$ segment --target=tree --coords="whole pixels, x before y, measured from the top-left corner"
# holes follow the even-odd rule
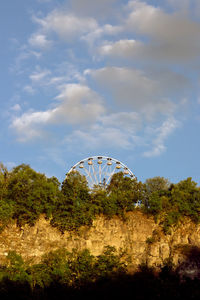
[[[150,178],[145,181],[145,185],[146,187],[147,193],[150,193],[148,194],[155,192],[165,191],[169,189],[170,184],[169,180],[163,177],[161,177],[157,176],[157,177]]]
[[[137,179],[130,179],[132,178],[126,176],[121,172],[114,174],[111,179],[110,183],[107,188],[108,196],[109,200],[113,203],[116,211],[114,212],[120,215],[124,215],[124,212],[129,211],[134,209],[136,203],[141,200],[142,190],[142,183],[137,181]]]
[[[23,282],[28,281],[28,283],[31,279],[27,272],[26,271],[25,264],[21,256],[14,251],[9,251],[7,258],[7,268],[6,272],[9,279],[13,281],[19,281]]]
[[[144,190],[142,201],[144,205],[145,209],[148,213],[152,213],[154,215],[160,213],[163,207],[167,207],[168,203],[168,197],[165,196],[167,196],[170,185],[170,184],[169,180],[162,177],[157,176],[157,177],[150,178],[146,180],[143,186],[143,192]]]
[[[8,187],[10,176],[10,174],[5,166],[1,163],[0,164],[0,231],[4,229],[4,228],[10,221],[13,215],[14,208],[14,204],[13,201],[8,201]]]
[[[33,225],[38,218],[39,218],[40,214],[44,213],[50,216],[54,207],[55,203],[59,196],[60,190],[59,192],[58,182],[53,179],[45,178],[47,177],[43,174],[38,173],[32,169],[28,165],[22,164],[13,169],[10,175],[8,186],[8,200],[14,202],[14,209],[13,218],[17,219],[18,225],[22,225],[26,223]]]
[[[92,209],[91,197],[85,176],[84,176],[77,172],[71,172],[64,181],[62,185],[60,200],[56,203],[56,207],[51,222],[52,225],[57,227],[63,232],[66,230],[75,230],[82,225],[90,225],[94,217],[94,213]]]
[[[170,191],[171,205],[172,209],[182,215],[191,217],[193,221],[198,222],[200,221],[200,190],[197,186],[197,183],[193,181],[191,177],[190,177],[185,180],[181,181],[177,184],[173,185],[173,186]]]
[[[81,198],[89,192],[89,190],[86,177],[78,172],[77,171],[73,171],[69,173],[66,178],[62,184],[62,192],[65,196],[70,197],[81,197]]]
[[[161,212],[162,208],[162,199],[159,194],[158,191],[154,191],[156,192],[152,192],[149,196],[148,203],[148,212],[154,215],[156,215]]]
[[[5,199],[7,194],[7,190],[9,177],[9,173],[6,167],[1,163],[0,164],[0,201]]]

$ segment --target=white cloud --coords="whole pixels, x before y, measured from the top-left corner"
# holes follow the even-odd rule
[[[70,124],[74,125],[79,124],[85,125],[94,123],[105,111],[105,109],[102,103],[101,99],[96,93],[86,86],[78,84],[69,84],[62,87],[62,90],[60,94],[57,98],[60,101],[55,106],[55,108],[49,109],[45,111],[27,112],[18,117],[13,120],[11,127],[16,130],[20,140],[25,140],[34,138],[42,136],[42,128],[48,125],[55,124],[59,125]]]
[[[90,32],[86,34],[81,37],[81,40],[88,42],[88,43],[90,46],[94,46],[94,42],[98,40],[99,38],[99,40],[105,36],[115,36],[121,32],[122,31],[122,27],[120,26],[115,26],[108,24],[104,25],[100,27],[97,27],[97,29]]]
[[[97,29],[98,25],[95,19],[90,17],[79,17],[71,13],[64,12],[60,11],[53,11],[53,12],[49,14],[46,18],[42,19],[36,18],[34,20],[41,25],[41,31],[45,33],[54,32],[59,35],[62,39],[66,40],[71,41],[81,36]]]
[[[21,106],[19,104],[15,104],[15,105],[11,107],[11,111],[12,110],[16,112],[22,111],[21,110]]]
[[[100,149],[109,149],[116,148],[125,150],[129,149],[130,150],[145,144],[143,137],[139,136],[139,132],[144,132],[145,127],[142,121],[142,116],[134,112],[118,112],[120,113],[105,114],[100,117],[95,124],[92,124],[87,130],[83,130],[79,129],[75,130],[65,138],[65,143],[71,148],[79,148],[81,143],[83,149],[87,150]]]
[[[120,0],[83,0],[70,0],[71,7],[72,11],[80,16],[92,16],[98,18],[104,19],[112,15],[114,9],[114,5]]]
[[[88,41],[92,46],[95,40],[99,39],[103,40],[107,35],[112,36],[117,34],[130,35],[137,35],[138,40],[130,39],[120,39],[114,42],[112,41],[101,47],[100,53],[131,58],[149,59],[161,62],[184,63],[192,61],[199,58],[200,46],[199,40],[200,36],[200,24],[190,19],[189,15],[183,13],[178,11],[175,13],[168,13],[160,8],[138,0],[129,1],[125,10],[121,10],[121,14],[113,11],[111,16],[119,15],[113,26],[112,22],[99,25],[95,17],[95,12],[104,11],[106,14],[111,6],[117,2],[117,0],[103,0],[99,1],[85,0],[73,0],[71,3],[71,9],[58,9],[53,11],[43,18],[39,18],[35,17],[34,19],[40,26],[39,31],[30,37],[29,43],[37,47],[48,47],[50,42],[47,37],[53,32],[68,42],[79,39]],[[176,1],[173,2],[185,3],[186,8],[188,5],[188,1]],[[94,12],[90,17],[90,11]]]
[[[34,34],[30,37],[28,41],[30,45],[34,47],[39,48],[45,49],[50,47],[52,43],[51,41],[47,40],[47,38],[44,34],[36,33]]]
[[[40,138],[43,136],[43,132],[41,128],[41,125],[46,124],[50,120],[51,114],[52,113],[49,109],[49,111],[43,112],[28,112],[23,114],[19,117],[15,118],[12,123],[11,126],[16,132],[18,136],[18,140],[23,142],[26,141],[31,140],[35,138]]]
[[[102,46],[101,46],[99,50],[102,55],[109,55],[111,56],[131,58],[135,57],[137,55],[141,54],[140,52],[142,44],[142,43],[135,40],[131,40],[125,39],[127,40],[120,40],[116,42],[111,42]]]
[[[61,115],[68,123],[75,124],[92,123],[96,121],[99,116],[105,112],[105,108],[100,97],[93,91],[88,87],[83,85],[77,84],[68,84],[62,88],[62,93],[56,98],[62,101],[60,106],[58,108],[60,119]],[[67,118],[66,116],[67,113]]]
[[[200,46],[199,40],[200,38],[200,24],[190,19],[187,15],[179,13],[166,13],[160,8],[149,5],[144,2],[136,1],[130,1],[128,7],[131,12],[128,18],[125,22],[124,29],[144,36],[149,38],[149,41],[145,45],[142,55],[157,60],[171,61],[176,63],[179,62],[183,63],[189,61],[199,58]]]
[[[41,53],[37,51],[33,51],[29,49],[26,48],[28,47],[22,47],[22,49],[20,49],[20,51],[15,60],[15,62],[14,64],[10,66],[10,71],[13,72],[17,72],[19,74],[23,74],[25,70],[24,69],[24,65],[27,60],[33,58],[39,59],[41,57]]]
[[[121,31],[125,34],[137,35],[137,40],[133,39],[120,39],[114,42],[112,41],[105,43],[99,48],[99,53],[103,55],[108,55],[111,57],[123,58],[137,61],[138,60],[149,63],[153,61],[157,64],[164,64],[168,63],[177,64],[186,64],[196,61],[200,55],[200,45],[199,41],[200,37],[200,24],[190,18],[189,14],[182,13],[182,11],[178,11],[175,13],[166,13],[165,11],[158,7],[153,6],[141,1],[129,1],[129,2],[126,8],[126,13],[120,25]],[[188,11],[188,1],[185,1],[185,6],[184,11]],[[180,3],[183,9],[183,1],[172,1]]]
[[[142,154],[146,157],[152,157],[161,155],[166,149],[165,145],[164,144],[166,139],[173,133],[176,128],[180,126],[180,122],[179,122],[172,117],[171,117],[166,120],[165,120],[161,126],[155,129],[149,130],[154,132],[151,133],[157,137],[153,138],[152,145],[153,146],[151,150],[145,152]]]
[[[73,42],[79,40],[86,41],[92,46],[95,40],[102,39],[106,35],[110,36],[119,34],[124,28],[120,25],[113,25],[109,23],[99,25],[96,19],[93,14],[90,17],[89,11],[94,8],[99,13],[100,6],[104,11],[105,16],[105,6],[109,1],[111,5],[113,3],[119,0],[110,0],[92,1],[88,0],[83,2],[78,0],[72,2],[72,9],[55,10],[50,13],[44,18],[33,17],[33,20],[40,25],[39,31],[30,37],[29,42],[32,46],[37,46],[43,48],[50,45],[52,42],[47,39],[47,36],[51,35],[51,33],[55,33],[63,40],[67,42]],[[108,12],[108,6],[107,8],[107,14]],[[82,10],[82,5],[84,8]]]
[[[142,120],[141,115],[135,112],[121,112],[117,113],[114,113],[107,115],[101,117],[100,120],[101,121],[104,128],[113,128],[117,127],[122,130],[124,130],[128,132],[133,134],[140,130],[142,126]]]
[[[76,130],[65,139],[65,143],[70,145],[74,147],[80,147],[80,143],[81,144],[83,148],[89,150],[97,149],[101,148],[106,149],[110,149],[114,147],[118,147],[120,149],[129,149],[134,146],[133,145],[132,141],[133,137],[128,134],[120,129],[118,128],[109,127],[95,126],[95,127],[88,131],[78,130]]]
[[[163,97],[164,91],[167,98],[167,90],[170,86],[170,82],[174,81],[177,85],[181,86],[186,83],[181,77],[171,74],[166,74],[160,78],[160,74],[157,74],[157,76],[150,76],[142,71],[134,69],[128,68],[110,67],[106,67],[95,71],[87,70],[87,74],[90,74],[96,81],[99,84],[105,89],[109,91],[113,97],[113,101],[116,101],[117,104],[124,107],[130,108],[134,111],[142,112],[150,119],[158,113],[167,114],[171,114],[174,109],[174,104],[166,98]]]
[[[182,11],[186,13],[188,13],[190,9],[190,5],[195,3],[197,1],[195,0],[167,0],[167,2],[173,9],[177,9],[178,11]]]
[[[173,117],[175,110],[182,105],[179,100],[189,96],[184,94],[189,85],[185,73],[181,75],[182,70],[174,67],[173,63],[178,63],[182,66],[195,60],[199,57],[200,49],[200,25],[196,22],[192,21],[187,14],[166,12],[159,8],[141,1],[129,1],[125,7],[122,1],[117,10],[113,9],[118,0],[70,0],[67,4],[51,12],[45,17],[34,18],[39,26],[38,30],[30,36],[27,47],[38,48],[42,50],[50,47],[53,42],[55,48],[60,45],[58,59],[63,71],[58,70],[58,64],[57,57],[51,70],[46,68],[44,56],[44,67],[36,67],[29,77],[31,82],[24,87],[25,91],[33,94],[36,86],[43,87],[52,86],[61,91],[55,102],[43,111],[29,111],[14,119],[12,126],[22,140],[42,136],[50,127],[53,132],[55,125],[62,126],[66,131],[71,132],[66,139],[71,145],[75,142],[91,147],[119,147],[125,149],[130,149],[145,144],[152,148],[143,155],[147,157],[158,155],[165,150],[165,141],[178,125]],[[87,41],[83,48],[76,42]],[[63,53],[68,64],[62,61]],[[103,102],[100,95],[104,95],[106,101]],[[83,73],[82,68],[89,68]],[[151,127],[153,131],[146,132]]]
[[[36,71],[29,76],[32,82],[39,82],[46,78],[47,76],[51,74],[51,71],[49,70],[38,70],[40,71]]]
[[[26,85],[23,89],[24,91],[31,95],[34,95],[35,93],[35,92],[34,88],[30,85]]]

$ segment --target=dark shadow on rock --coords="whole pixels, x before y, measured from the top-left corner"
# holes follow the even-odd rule
[[[188,278],[193,280],[196,279],[200,279],[200,248],[199,248],[195,246],[186,245],[181,247],[183,248],[181,249],[182,253],[185,256],[185,260],[177,267],[177,272],[181,278],[182,279],[186,279]]]

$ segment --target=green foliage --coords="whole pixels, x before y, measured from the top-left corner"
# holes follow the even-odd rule
[[[145,210],[144,211],[152,214],[157,217],[160,215],[164,216],[164,220],[162,221],[164,233],[170,233],[170,229],[172,225],[177,224],[181,218],[186,216],[191,218],[191,220],[197,223],[200,221],[200,190],[196,183],[189,178],[178,183],[169,185],[168,181],[165,181],[163,178],[158,177],[147,180],[145,184],[145,188],[146,192],[143,198]]]
[[[62,185],[62,193],[68,198],[85,199],[83,198],[88,197],[89,188],[88,187],[86,178],[78,172],[76,171],[74,171],[67,175],[67,176]]]
[[[14,204],[11,202],[7,202],[6,199],[2,199],[1,201],[0,199],[0,225],[1,223],[0,228],[0,232],[4,229],[6,225],[10,222],[14,212]]]
[[[112,265],[113,261],[118,259],[112,256],[112,249],[105,250],[100,257],[93,257],[88,251],[67,253],[62,249],[52,252],[46,255],[41,263],[36,265],[31,266],[23,265],[24,271],[28,276],[25,280],[23,275],[16,280],[9,277],[8,266],[0,266],[0,299],[38,300],[43,299],[53,300],[58,299],[100,299],[120,299],[132,297],[133,299],[140,300],[152,299],[154,300],[173,299],[180,300],[189,299],[200,300],[199,278],[192,280],[186,277],[182,279],[178,273],[180,269],[175,270],[170,257],[166,260],[160,272],[149,267],[145,264],[141,265],[139,270],[131,274],[126,274],[125,270],[118,272],[118,267],[116,264]],[[193,261],[199,261],[199,248],[192,250]],[[186,262],[190,261],[190,256],[186,258]],[[15,273],[20,274],[18,267]],[[97,271],[94,268],[101,265]]]
[[[105,187],[97,186],[91,191],[89,190],[86,178],[78,172],[71,172],[63,182],[61,187],[56,177],[48,178],[44,175],[33,170],[30,166],[23,164],[16,167],[9,172],[3,164],[0,164],[0,230],[3,230],[11,220],[16,220],[18,225],[22,226],[25,224],[34,225],[41,214],[50,219],[51,225],[57,227],[62,233],[66,230],[78,230],[82,225],[90,226],[97,215],[102,214],[110,218],[116,215],[124,219],[128,211],[133,211],[136,207],[144,212],[154,216],[156,220],[161,222],[165,233],[169,233],[171,226],[178,223],[181,218],[185,216],[190,218],[194,222],[198,223],[200,220],[200,189],[192,179],[188,178],[176,184],[170,184],[168,180],[162,177],[155,177],[146,180],[144,184],[126,176],[121,172],[114,174],[111,179],[109,185]]]
[[[107,188],[108,196],[108,201],[111,203],[109,208],[107,204],[106,208],[110,216],[111,214],[115,214],[123,216],[125,212],[134,210],[135,206],[138,201],[140,201],[142,193],[142,184],[135,179],[130,179],[132,178],[127,177],[121,172],[114,174],[111,179],[110,183]]]
[[[25,264],[21,256],[14,251],[9,251],[7,258],[7,265],[6,274],[5,274],[8,279],[14,281],[20,281],[24,282],[28,281],[28,283],[31,279],[26,270],[25,269]],[[2,273],[1,276],[2,278]]]
[[[165,177],[161,177],[157,176],[157,177],[150,178],[145,181],[145,184],[147,192],[150,194],[154,192],[159,192],[164,190],[168,190],[170,185],[170,184],[169,180],[164,178]]]
[[[32,280],[32,287],[39,286],[37,287],[44,288],[48,286],[54,282],[54,281],[62,283],[67,282],[70,280],[70,271],[67,264],[67,258],[69,254],[65,249],[59,249],[53,252],[50,252],[44,255],[42,260],[40,264],[34,265],[28,268],[28,271],[31,276]]]
[[[94,218],[94,213],[95,211],[92,206],[91,197],[87,184],[86,178],[77,172],[71,172],[63,183],[62,185],[61,194],[55,205],[52,215],[51,225],[58,227],[63,233],[66,230],[74,230],[78,229],[81,225],[91,225]]]
[[[115,248],[109,246],[104,249],[103,254],[96,257],[90,254],[89,250],[84,250],[80,252],[74,249],[72,252],[69,252],[64,249],[59,249],[55,251],[45,254],[40,264],[33,265],[31,266],[27,266],[24,272],[29,275],[29,279],[31,283],[32,288],[37,287],[44,288],[49,286],[55,282],[62,284],[67,284],[68,286],[79,287],[84,285],[90,282],[94,282],[104,277],[110,276],[113,274],[121,272],[125,272],[124,264],[120,262],[120,256],[116,254]]]
[[[0,299],[38,299],[103,299],[120,299],[134,295],[134,299],[158,299],[175,299],[177,300],[190,299],[198,300],[200,296],[199,286],[200,282],[199,278],[192,280],[186,277],[182,279],[179,275],[180,267],[176,270],[171,257],[166,259],[163,266],[160,271],[149,268],[147,264],[141,264],[139,270],[132,274],[127,274],[127,271],[116,252],[115,248],[107,245],[102,254],[96,257],[90,254],[89,250],[67,252],[66,249],[61,249],[45,254],[39,264],[29,265],[24,263],[20,255],[15,252],[9,252],[7,259],[7,265],[0,266]],[[198,247],[188,247],[188,244],[184,250],[185,260],[182,266],[192,262],[192,266],[198,266],[200,256]]]
[[[155,215],[159,213],[165,205],[164,200],[167,200],[163,198],[166,195],[169,188],[170,184],[168,180],[162,177],[157,176],[157,177],[150,178],[146,180],[143,186],[143,193],[142,202],[147,211],[152,214]]]
[[[111,246],[107,246],[106,248],[105,246],[103,253],[97,257],[97,260],[95,264],[95,270],[97,278],[111,276],[115,274],[113,273],[122,273],[125,271],[125,267],[123,263],[120,260],[120,256],[118,255],[116,255],[116,250],[115,248]]]
[[[141,197],[141,190],[142,184],[137,182],[137,180],[125,177],[122,172],[114,174],[106,190],[97,186],[91,193],[89,191],[85,177],[76,172],[71,172],[62,184],[61,194],[62,194],[56,203],[55,209],[52,215],[51,224],[59,228],[63,232],[66,230],[75,230],[84,225],[91,225],[96,215],[101,213],[109,217],[116,215],[123,217],[126,211],[134,210],[136,204]]]
[[[163,231],[167,234],[171,232],[171,230],[170,230],[172,226],[172,225],[177,224],[181,216],[181,214],[179,212],[175,211],[171,211],[167,213],[164,220],[163,225]]]
[[[191,178],[187,178],[187,179],[180,182],[176,185],[173,185],[173,186],[171,190],[171,202],[174,208],[174,210],[178,211],[181,215],[188,216],[195,222],[199,222],[200,220],[200,190],[197,186],[197,183],[193,182]]]
[[[71,253],[62,248],[45,254],[39,264],[31,265],[25,264],[21,256],[14,251],[9,251],[7,258],[7,264],[3,266],[0,266],[0,293],[1,297],[3,288],[3,293],[6,288],[20,287],[20,294],[22,285],[29,294],[39,291],[39,294],[46,289],[56,284],[67,288],[79,289],[91,283],[97,282],[99,279],[107,277],[120,272],[125,272],[125,267],[120,261],[120,257],[116,253],[115,248],[107,246],[102,254],[97,257],[91,255],[87,249],[80,252],[74,249]]]
[[[55,178],[49,179],[44,175],[36,172],[27,165],[23,164],[13,169],[13,170],[10,174],[10,178],[8,184],[8,188],[7,195],[8,203],[12,203],[14,206],[13,218],[18,220],[17,221],[20,226],[24,224],[34,225],[34,224],[41,214],[44,213],[48,216],[51,215],[54,208],[55,203],[59,196],[59,187],[58,183]]]
[[[156,191],[152,192],[149,196],[148,203],[149,207],[148,209],[149,213],[153,214],[154,215],[155,215],[161,212],[162,208],[162,198],[160,196],[158,191]]]
[[[14,209],[14,205],[13,201],[8,201],[8,184],[10,177],[10,175],[6,167],[4,167],[4,165],[0,163],[0,231],[4,229],[4,228],[10,221],[13,215]]]
[[[7,193],[7,188],[9,177],[9,173],[6,167],[1,163],[0,164],[0,200],[4,199],[6,197]]]
[[[62,231],[69,230],[77,230],[83,225],[91,225],[96,215],[102,214],[110,218],[115,215],[124,217],[128,211],[133,211],[139,203],[138,209],[157,218],[162,226],[165,233],[169,234],[172,226],[177,224],[184,217],[189,217],[193,222],[200,223],[200,189],[191,178],[170,185],[168,180],[162,177],[150,178],[143,184],[135,179],[126,178],[121,172],[114,175],[107,187],[97,186],[93,191],[89,191],[85,177],[76,172],[69,174],[60,189],[60,184],[55,177],[48,178],[43,174],[36,172],[27,165],[23,164],[9,171],[0,163],[0,229],[3,230],[8,223],[15,219],[20,227],[25,224],[34,225],[37,219],[43,214],[50,219],[51,224]],[[61,287],[65,292],[73,291],[72,299],[76,298],[74,293],[86,289],[86,297],[92,283],[97,289],[101,300],[102,286],[113,286],[117,296],[118,287],[122,285],[124,280],[116,281],[117,275],[124,279],[126,269],[115,249],[109,246],[96,258],[87,250],[80,252],[74,250],[70,253],[63,249],[56,250],[45,255],[40,263],[32,266],[25,264],[21,256],[13,251],[7,253],[7,266],[0,266],[0,295],[2,299],[8,299],[8,290],[12,297],[18,299],[15,295],[16,291],[21,295],[19,299],[50,299],[52,291],[54,291],[53,299],[60,298],[57,294],[57,286]],[[155,277],[152,270],[146,266],[134,275],[134,279],[131,283],[131,289],[140,296],[139,282],[143,281],[152,293],[149,299],[168,299],[177,292],[177,278],[173,273],[170,259],[162,269],[160,274]],[[146,244],[151,244],[158,240],[155,232],[151,237],[146,240]],[[196,257],[196,249],[192,249],[189,257]],[[171,290],[166,296],[160,289],[161,285],[166,291]],[[183,296],[185,291],[180,288],[178,293]],[[191,289],[191,291],[195,290],[195,282]],[[128,287],[126,282],[123,291]],[[107,298],[114,296],[105,294]],[[147,292],[145,299],[150,296]],[[196,292],[198,300],[200,294]],[[188,292],[187,298],[192,294]],[[46,294],[47,289],[50,293]]]

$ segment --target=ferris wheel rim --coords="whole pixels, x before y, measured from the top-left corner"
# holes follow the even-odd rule
[[[67,178],[67,175],[76,169],[76,167],[80,165],[81,164],[82,164],[87,161],[94,160],[110,160],[116,163],[116,164],[120,164],[124,169],[128,171],[130,176],[131,176],[132,179],[136,179],[136,177],[133,173],[125,164],[118,160],[114,158],[107,156],[103,156],[100,155],[96,156],[92,156],[85,158],[81,160],[71,167],[69,171],[67,172],[66,176]]]

